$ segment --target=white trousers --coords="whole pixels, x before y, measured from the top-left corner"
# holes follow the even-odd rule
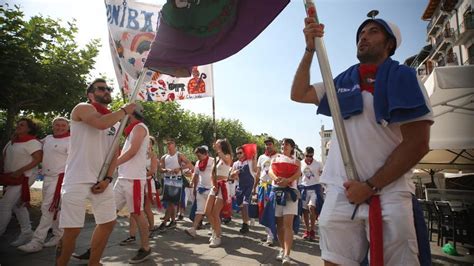
[[[11,219],[12,211],[15,212],[18,221],[21,229],[21,233],[31,231],[31,224],[28,210],[21,201],[21,184],[16,186],[8,186],[3,188],[5,192],[3,196],[0,200],[0,235],[3,235]],[[29,185],[31,186],[35,180],[35,176],[29,178]]]
[[[47,236],[48,231],[51,227],[53,230],[53,235],[56,236],[61,237],[63,233],[63,229],[59,229],[59,211],[56,220],[53,220],[54,216],[54,212],[50,212],[49,209],[54,197],[54,193],[57,185],[58,177],[45,176],[43,182],[42,195],[43,199],[41,209],[42,215],[40,219],[40,222],[35,231],[33,237],[32,241],[37,242],[35,243],[43,244]]]

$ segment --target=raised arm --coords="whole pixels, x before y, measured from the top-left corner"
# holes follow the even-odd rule
[[[135,104],[129,104],[117,111],[109,114],[103,115],[97,112],[95,108],[90,104],[84,103],[76,106],[73,110],[71,114],[71,119],[75,121],[82,121],[91,126],[98,129],[103,130],[111,127],[126,115],[131,114],[135,108]]]

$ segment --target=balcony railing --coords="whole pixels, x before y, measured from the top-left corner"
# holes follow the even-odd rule
[[[474,13],[470,13],[468,16],[464,17],[464,19],[460,24],[455,34],[455,45],[460,45],[464,43],[470,39],[473,38],[474,34]]]
[[[470,56],[464,63],[463,61],[463,65],[474,65],[474,55]]]
[[[444,20],[447,16],[446,12],[444,12],[441,8],[442,4],[438,5],[437,9],[434,13],[428,25],[427,26],[427,31],[428,35],[432,35],[436,34],[437,30],[443,22]]]
[[[446,65],[459,65],[457,55],[456,53],[451,53],[446,56]]]

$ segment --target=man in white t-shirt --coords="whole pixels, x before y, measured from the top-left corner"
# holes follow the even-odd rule
[[[303,235],[303,239],[312,241],[316,241],[315,223],[321,210],[323,201],[322,194],[322,189],[319,181],[322,170],[322,164],[313,158],[314,154],[314,147],[306,147],[305,152],[305,159],[301,163],[301,170],[302,174],[300,186],[299,186],[302,198],[303,218],[305,224],[306,230]]]
[[[417,238],[414,223],[412,196],[414,185],[411,180],[411,170],[429,150],[429,134],[433,118],[428,97],[422,83],[417,79],[415,71],[390,59],[401,42],[401,35],[397,26],[382,19],[375,18],[364,21],[359,27],[356,35],[357,55],[360,62],[339,75],[334,79],[349,144],[354,158],[355,168],[361,181],[348,180],[342,160],[338,141],[334,133],[331,142],[331,147],[320,182],[327,185],[326,198],[319,220],[322,255],[326,265],[359,265],[366,255],[370,240],[370,263],[374,265],[419,265]],[[314,37],[322,37],[324,26],[316,23],[314,18],[307,17],[305,21],[304,31],[306,43],[306,49],[295,76],[291,92],[291,99],[303,103],[312,103],[318,105],[318,113],[329,115],[324,85],[320,83],[311,86],[309,72],[315,49]],[[361,204],[352,220],[355,204]]]
[[[144,194],[146,182],[146,176],[147,150],[149,142],[149,132],[147,126],[143,123],[144,119],[143,114],[143,107],[138,106],[130,117],[130,122],[124,131],[126,138],[121,154],[117,159],[118,169],[118,179],[114,186],[114,194],[117,211],[119,211],[126,205],[132,219],[136,221],[140,233],[141,243],[141,247],[136,255],[128,261],[129,263],[136,264],[144,261],[149,258],[151,251],[149,243],[149,226],[144,211]]]
[[[268,201],[269,193],[270,195],[272,184],[271,186],[272,181],[268,173],[269,173],[272,159],[276,157],[277,153],[274,146],[275,140],[271,137],[269,137],[264,140],[265,150],[264,154],[260,155],[257,161],[257,173],[255,177],[255,183],[254,194],[258,185],[258,193],[257,191],[258,202],[259,216],[261,220],[263,214],[263,210]],[[274,238],[272,232],[270,228],[264,227],[267,234],[265,241],[266,245],[273,246],[273,242]]]
[[[75,246],[76,239],[84,224],[87,198],[91,203],[94,216],[97,225],[92,236],[90,250],[80,256],[74,256],[80,259],[89,259],[89,265],[99,265],[101,256],[114,226],[116,217],[116,208],[112,189],[109,185],[112,181],[112,175],[116,167],[116,155],[112,161],[103,180],[98,180],[100,170],[110,149],[118,127],[117,122],[134,111],[136,104],[128,104],[117,111],[112,112],[106,108],[111,101],[111,90],[104,79],[95,79],[87,89],[88,102],[76,105],[72,111],[70,124],[71,132],[69,153],[66,164],[65,175],[61,195],[61,205],[60,228],[64,229],[63,237],[57,247],[57,265],[67,265]]]
[[[36,137],[38,131],[38,127],[34,121],[28,118],[22,118],[18,120],[14,134],[11,140],[5,146],[2,153],[2,160],[0,160],[0,168],[1,178],[11,179],[9,181],[20,181],[20,183],[9,184],[2,181],[2,185],[7,185],[3,191],[3,196],[0,200],[0,236],[3,235],[12,216],[12,212],[14,212],[20,226],[21,232],[17,239],[9,244],[13,246],[19,246],[31,241],[33,234],[29,214],[27,207],[30,199],[29,188],[35,181],[38,165],[42,159],[42,145]]]
[[[193,178],[192,183],[193,195],[194,193],[196,204],[196,209],[192,227],[188,229],[185,229],[185,234],[186,233],[192,237],[196,237],[196,230],[198,229],[199,225],[203,218],[204,214],[204,210],[208,196],[212,187],[212,170],[214,166],[214,158],[209,157],[208,150],[206,146],[201,146],[195,149],[195,153],[198,160],[195,165]]]
[[[47,136],[42,140],[43,146],[42,172],[44,176],[43,182],[42,193],[41,217],[40,222],[35,231],[32,240],[28,243],[17,248],[24,252],[31,253],[40,251],[44,247],[55,247],[63,235],[63,231],[59,226],[59,221],[58,217],[59,213],[60,195],[61,187],[63,180],[70,139],[69,128],[69,121],[63,117],[58,117],[54,119],[52,124],[53,134]],[[53,236],[46,242],[45,242],[49,228],[53,230]]]

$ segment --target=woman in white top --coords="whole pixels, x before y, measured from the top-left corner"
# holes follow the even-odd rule
[[[269,175],[273,180],[272,187],[273,193],[284,192],[282,197],[286,197],[286,205],[275,204],[275,216],[277,228],[278,239],[281,247],[278,255],[277,260],[283,261],[283,265],[289,264],[291,260],[289,256],[293,241],[293,226],[294,216],[297,215],[298,209],[298,197],[299,193],[297,190],[297,181],[301,174],[301,165],[295,154],[295,143],[292,139],[286,138],[282,141],[282,154],[278,154],[272,161],[272,164],[277,163],[287,163],[296,165],[296,172],[288,177],[277,176],[274,172],[273,167],[270,168]],[[292,199],[291,194],[297,197],[293,198]]]
[[[212,235],[210,239],[210,247],[218,247],[221,243],[221,225],[220,214],[227,200],[227,193],[228,189],[227,180],[232,164],[232,149],[227,139],[218,139],[213,146],[217,156],[217,163],[213,172],[213,179],[212,177],[213,186],[206,202],[205,212],[212,227]]]

